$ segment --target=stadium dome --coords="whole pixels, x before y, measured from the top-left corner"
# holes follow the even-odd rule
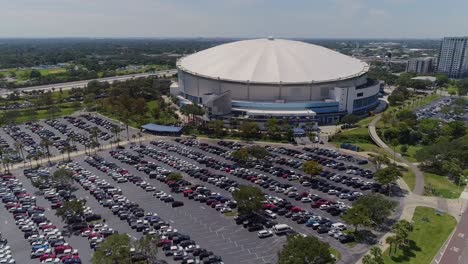
[[[259,39],[239,41],[217,46],[194,54],[181,59],[178,65],[179,69],[198,76],[226,81],[275,84],[321,83],[352,78],[367,73],[368,65],[361,61],[326,48],[304,42],[280,39],[269,38],[267,39]]]
[[[364,113],[378,104],[380,84],[373,80],[368,79],[367,74],[369,67],[367,63],[323,47],[298,41],[268,38],[264,39],[245,40],[224,44],[195,53],[182,58],[177,62],[178,74],[178,82],[171,89],[171,94],[178,97],[182,103],[196,103],[204,106],[209,116],[227,116],[231,115],[264,118],[271,116],[305,118],[304,120],[315,118],[321,123],[333,123],[347,113]]]

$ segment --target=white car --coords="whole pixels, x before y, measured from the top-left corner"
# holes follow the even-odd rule
[[[276,217],[277,217],[275,213],[270,210],[265,210],[265,215],[266,213],[267,217],[274,219],[276,219]]]
[[[11,258],[9,259],[4,258],[0,259],[0,264],[16,264],[16,263],[15,259]]]
[[[51,253],[51,249],[39,248],[39,249],[31,253],[31,258],[37,258],[47,253],[47,254]]]
[[[145,189],[146,192],[151,192],[156,190],[157,189],[153,186],[147,186]]]
[[[220,212],[223,213],[233,212],[232,211],[232,209],[228,207],[225,207],[221,208]]]
[[[258,232],[258,237],[261,238],[265,238],[269,237],[273,235],[273,232],[270,230],[262,230]]]

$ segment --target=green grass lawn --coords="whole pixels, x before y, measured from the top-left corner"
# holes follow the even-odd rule
[[[396,152],[397,152],[401,154],[407,160],[411,162],[417,162],[416,158],[415,157],[416,152],[422,148],[422,146],[409,146],[408,144],[408,149],[406,153],[404,154],[403,155],[401,149],[401,147],[404,145],[399,145],[395,147]]]
[[[454,95],[458,93],[458,87],[454,86],[450,86],[447,88],[447,92],[450,94],[454,94]]]
[[[402,177],[406,184],[407,184],[411,191],[413,191],[415,186],[415,177],[414,173],[410,170],[409,170],[405,172],[404,172]]]
[[[330,253],[334,256],[337,261],[340,261],[341,259],[341,253],[339,251],[332,247],[330,247]]]
[[[433,187],[434,193],[429,195],[437,196],[450,199],[455,199],[460,197],[461,193],[463,190],[463,186],[459,187],[447,178],[447,177],[434,174],[430,173],[424,173],[425,177],[425,184],[426,188],[429,184]]]
[[[408,248],[404,249],[399,249],[395,252],[393,248],[390,256],[388,248],[384,253],[384,258],[385,264],[401,263],[416,264],[429,264],[433,258],[456,226],[456,220],[451,216],[447,214],[437,215],[434,209],[426,207],[417,207],[412,219],[413,223],[413,231],[409,237],[410,242]]]

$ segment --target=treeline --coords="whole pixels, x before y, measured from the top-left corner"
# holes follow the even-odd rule
[[[468,136],[466,132],[465,122],[459,121],[443,122],[436,119],[427,119],[417,120],[416,116],[411,110],[402,110],[395,112],[385,112],[382,116],[382,121],[386,127],[378,131],[388,144],[389,143],[394,146],[402,145],[401,150],[404,155],[409,146],[422,146],[415,154],[415,157],[421,164],[423,170],[437,174],[447,176],[456,183],[459,183],[468,168]],[[457,103],[465,104],[463,99]]]
[[[171,56],[161,56],[168,53],[177,54],[188,54],[220,44],[227,42],[230,40],[182,39],[71,39],[4,39],[0,41],[0,68],[12,68],[31,67],[41,65],[52,65],[74,61],[88,65],[88,60],[92,61],[97,60],[117,66],[119,61],[125,61],[126,65],[131,64],[166,64],[174,66],[175,58]],[[90,67],[91,70],[97,70]]]
[[[167,79],[159,79],[155,77],[139,78],[111,84],[94,81],[89,83],[87,87],[83,90],[84,103],[89,109],[93,109],[120,120],[126,124],[138,126],[151,122],[161,124],[174,124],[178,122],[175,110],[171,108],[171,104],[163,100],[162,95],[168,95],[171,81]]]

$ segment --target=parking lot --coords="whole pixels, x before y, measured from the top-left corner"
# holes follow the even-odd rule
[[[444,122],[459,121],[468,122],[468,106],[465,101],[465,106],[460,108],[461,112],[457,112],[452,109],[448,108],[453,107],[456,98],[448,97],[444,97],[434,101],[427,105],[415,110],[416,115],[418,120],[422,119],[431,118],[440,120]],[[445,111],[444,107],[450,110]]]
[[[124,147],[88,151],[88,155],[75,156],[71,162],[63,161],[42,169],[29,169],[30,165],[17,160],[22,166],[3,177],[2,197],[5,207],[1,209],[2,234],[8,241],[12,258],[18,263],[38,263],[42,261],[75,263],[89,263],[94,249],[111,233],[126,233],[135,241],[145,233],[160,237],[159,258],[170,263],[222,263],[275,263],[277,255],[287,238],[278,231],[279,226],[286,224],[291,232],[318,237],[340,251],[343,263],[355,262],[365,251],[365,244],[351,249],[346,244],[353,240],[343,232],[347,228],[340,217],[358,197],[371,192],[383,192],[381,186],[373,181],[373,167],[365,160],[324,148],[265,147],[269,154],[265,159],[243,163],[231,157],[231,151],[251,144],[222,141],[164,138],[138,143],[137,130],[130,129],[129,137],[135,140]],[[94,140],[102,146],[111,144],[117,137],[123,141],[127,137],[125,129],[118,136],[113,128],[117,123],[90,114],[5,127],[0,132],[0,143],[6,147],[19,150],[17,155],[29,162],[39,153],[49,153],[52,158],[60,154],[93,148],[88,143]],[[42,225],[50,225],[63,244],[70,245],[71,252],[56,252],[50,241],[44,242],[51,252],[31,260],[31,245],[25,237],[27,232],[15,220],[22,218],[31,234],[42,235]],[[242,185],[258,186],[265,193],[264,213],[255,215],[238,215],[232,193]],[[86,216],[94,219],[78,224],[63,220],[54,213],[64,202],[86,198]],[[60,167],[73,174],[73,191],[52,187],[51,175]],[[312,159],[324,166],[324,171],[314,178],[302,172],[302,163]],[[180,173],[183,179],[171,180],[171,173]],[[34,201],[23,202],[23,197],[34,197]],[[45,138],[50,140],[50,145],[43,143]],[[34,217],[40,217],[36,224]]]

